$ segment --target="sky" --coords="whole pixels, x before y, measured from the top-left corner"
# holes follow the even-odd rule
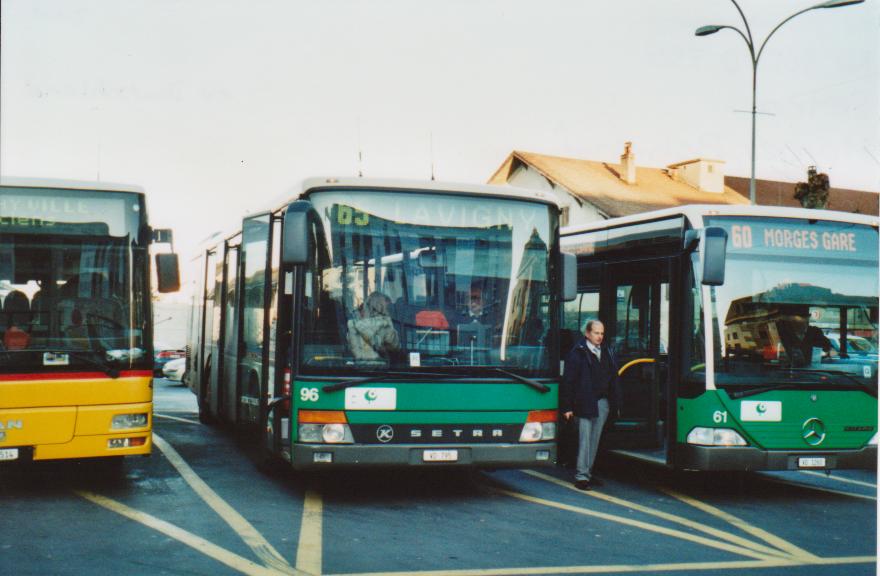
[[[747,177],[750,171],[752,67],[746,43],[732,30],[697,38],[693,31],[704,24],[744,25],[733,3],[725,0],[101,0],[3,0],[0,63],[0,173],[4,175],[137,184],[146,190],[152,225],[174,229],[176,249],[186,263],[200,241],[219,229],[232,229],[245,213],[265,208],[294,193],[306,177],[356,175],[484,183],[513,149],[615,163],[630,140],[639,166],[658,167],[699,157],[726,161],[726,174]],[[861,5],[807,12],[786,23],[769,41],[758,65],[757,178],[803,182],[810,164],[829,175],[832,186],[880,192],[880,3],[870,0]],[[800,0],[739,0],[757,45],[786,17],[817,2]]]

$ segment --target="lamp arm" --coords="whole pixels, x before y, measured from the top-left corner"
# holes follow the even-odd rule
[[[739,29],[733,26],[724,25],[718,27],[719,30],[724,29],[730,29],[734,31],[741,36],[747,45],[751,56],[753,64],[756,64],[755,52],[754,51],[754,46],[749,38]]]
[[[793,14],[782,21],[769,33],[762,43],[755,60],[756,66],[760,57],[763,52],[764,48],[769,40],[775,33],[775,32],[785,24],[794,18],[804,13],[821,7],[821,5],[817,5],[815,6],[809,7]]]
[[[740,32],[743,36],[749,46],[753,61],[756,61],[754,50],[754,44],[752,36],[749,25],[744,13],[739,5],[736,0],[731,0],[740,15],[745,27],[746,35],[744,35]]]

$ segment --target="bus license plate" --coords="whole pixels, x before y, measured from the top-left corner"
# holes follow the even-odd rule
[[[798,460],[798,466],[801,468],[824,468],[826,465],[826,458],[822,457],[799,457]]]
[[[453,462],[458,460],[458,454],[457,450],[425,450],[423,453],[423,461],[428,462]]]
[[[0,461],[4,461],[17,460],[19,456],[18,448],[10,448],[8,449],[0,449]]]

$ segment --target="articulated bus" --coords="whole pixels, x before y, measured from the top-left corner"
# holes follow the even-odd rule
[[[132,186],[12,179],[0,182],[0,409],[0,461],[22,462],[76,458],[103,458],[121,463],[121,456],[146,455],[151,452],[152,398],[152,330],[149,245],[154,241],[170,242],[170,231],[152,230],[148,224],[143,191]],[[157,254],[158,291],[176,291],[178,282],[176,254]]]
[[[246,216],[240,229],[208,244],[195,260],[197,275],[192,308],[186,381],[198,399],[200,418],[258,434],[262,454],[301,470],[347,466],[391,465],[502,466],[550,465],[554,462],[557,413],[560,256],[557,204],[543,193],[502,187],[357,179],[309,179],[292,199],[271,210]]]
[[[565,304],[563,333],[572,339],[588,317],[603,319],[607,339],[617,349],[623,397],[621,416],[612,423],[603,439],[608,447],[685,470],[772,470],[874,468],[877,460],[878,308],[878,220],[872,217],[828,211],[748,206],[687,206],[603,221],[562,232],[562,250],[577,257],[578,296]]]

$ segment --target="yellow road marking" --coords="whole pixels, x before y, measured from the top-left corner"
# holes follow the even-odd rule
[[[277,576],[281,573],[271,568],[262,566],[239,556],[177,526],[157,518],[147,513],[129,507],[123,504],[100,495],[85,491],[75,491],[79,496],[111,511],[126,517],[166,535],[244,574],[255,576]]]
[[[876,490],[877,486],[876,484],[868,482],[856,480],[838,476],[828,475],[823,473],[814,471],[801,471],[801,473],[846,483],[872,488]]]
[[[744,556],[766,561],[772,559],[766,554],[760,553],[751,549],[708,538],[701,536],[632,519],[557,502],[499,488],[492,488],[497,492],[526,501],[571,512],[594,517],[681,539]]]
[[[777,549],[769,547],[728,532],[708,526],[698,522],[676,515],[651,508],[612,496],[594,490],[589,492],[576,492],[586,495],[670,521],[713,536],[766,555],[787,556],[787,554]],[[529,470],[522,470],[522,472],[563,487],[567,489],[576,490],[570,483],[558,479],[552,476]]]
[[[440,570],[424,571],[348,573],[328,576],[504,576],[527,575],[616,573],[642,573],[649,572],[698,570],[702,571],[715,570],[730,571],[734,570],[797,566],[814,564],[829,565],[875,563],[877,557],[869,556],[824,558],[817,562],[806,562],[790,559],[777,558],[761,560],[708,562],[628,565],[577,566],[524,567],[493,569],[459,570]]]
[[[293,573],[293,569],[289,564],[259,532],[243,517],[210,488],[191,468],[175,450],[157,434],[153,433],[153,442],[177,470],[190,487],[229,525],[266,565],[285,573]]]
[[[183,422],[196,425],[200,425],[200,422],[193,420],[177,417],[169,415],[154,413],[153,416],[156,417]]]
[[[323,506],[321,494],[307,489],[304,500],[304,507],[302,515],[300,534],[296,557],[296,570],[320,576],[322,568],[322,518]]]
[[[791,555],[796,558],[811,561],[818,560],[817,556],[785,540],[745,521],[733,515],[701,501],[668,488],[660,488],[660,490],[673,497],[706,513],[721,519],[745,532],[750,534]]]

